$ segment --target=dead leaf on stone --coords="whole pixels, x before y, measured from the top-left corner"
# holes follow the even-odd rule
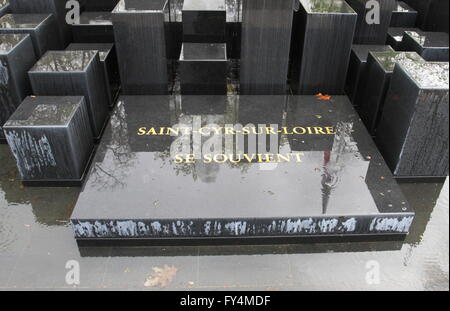
[[[152,268],[153,272],[147,279],[145,283],[144,284],[145,287],[157,287],[155,286],[163,287],[167,287],[175,276],[178,270],[177,268],[173,266],[169,266],[165,265],[164,268],[154,267]]]

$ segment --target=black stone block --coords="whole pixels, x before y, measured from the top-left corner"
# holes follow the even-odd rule
[[[396,65],[391,81],[391,86],[388,92],[384,109],[377,134],[377,143],[386,161],[396,177],[443,177],[448,176],[449,150],[449,63],[415,62],[408,62],[403,64]]]
[[[92,129],[95,139],[100,137],[107,117],[107,113],[109,104],[108,99],[108,95],[105,83],[105,75],[103,67],[100,60],[98,51],[49,51],[41,58],[29,72],[29,75],[34,95],[69,96],[84,96],[86,102]]]
[[[419,29],[418,28],[414,28],[394,27],[390,27],[388,31],[387,39],[386,44],[390,45],[394,50],[399,51],[401,50],[401,46],[403,39],[403,37],[406,31],[419,31]]]
[[[0,0],[0,17],[1,17],[6,14],[10,12],[10,5],[9,0]]]
[[[369,53],[366,67],[367,71],[361,90],[357,97],[360,116],[371,134],[375,135],[376,131],[381,115],[382,114],[387,92],[389,88],[392,74],[395,66],[398,63],[414,62],[419,63],[425,62],[416,52],[397,52],[393,51],[391,52],[373,52]]]
[[[31,94],[31,87],[28,78],[27,73],[36,61],[32,41],[30,35],[26,34],[0,34],[0,139],[4,139],[3,131],[2,129],[3,125],[21,103],[24,98]]]
[[[92,133],[90,127],[86,104],[83,97],[60,97],[35,96],[26,98],[4,126],[5,135],[12,152],[16,160],[18,169],[23,182],[67,180],[77,180],[81,178],[87,166],[89,157],[94,147]]]
[[[353,45],[351,54],[350,59],[349,68],[347,76],[346,86],[345,90],[350,99],[353,104],[356,104],[356,97],[361,81],[363,80],[366,73],[366,65],[369,52],[393,51],[392,47],[388,45]]]
[[[72,29],[73,41],[76,43],[114,43],[114,34],[113,27],[111,19],[111,13],[107,12],[83,12],[80,17],[80,23],[78,24],[71,25]]]
[[[30,34],[37,57],[41,57],[47,50],[57,50],[62,48],[62,44],[59,37],[58,30],[58,25],[52,14],[8,14],[0,18],[0,33],[25,33]]]
[[[294,69],[293,78],[293,89],[296,94],[304,94],[311,95],[319,93],[336,94],[343,94],[345,85],[355,27],[357,19],[357,13],[343,0],[301,0],[300,10],[296,15],[296,29],[298,33],[294,35],[293,41],[298,42],[300,47],[293,49]]]
[[[101,11],[107,11],[111,12],[117,4],[118,4],[119,0],[84,0],[85,2],[85,6],[84,6],[86,11],[94,11],[92,12]]]
[[[286,94],[292,26],[293,14],[293,1],[289,0],[254,0],[252,1],[243,1],[241,57],[240,86],[241,94],[253,95],[260,94]]]
[[[170,32],[168,20],[165,18],[169,16],[169,8],[167,0],[152,0],[148,1],[128,0],[121,0],[112,13],[113,24],[122,86],[122,90],[124,94],[168,94],[168,72],[167,63],[168,51],[171,51],[169,38]]]
[[[111,43],[71,43],[65,50],[95,50],[99,51],[99,55],[100,61],[103,66],[105,74],[107,91],[108,90],[110,107],[114,105],[116,97],[119,91],[120,87],[120,79],[116,53],[114,45]]]
[[[196,128],[193,123],[187,126],[185,135],[140,135],[153,127],[158,132],[184,122],[186,115],[178,115],[173,107],[174,96],[122,96],[100,145],[85,185],[71,217],[71,221],[76,239],[165,239],[232,238],[306,236],[346,236],[391,234],[406,235],[415,216],[348,99],[343,96],[333,97],[332,102],[319,100],[314,96],[287,97],[283,96],[228,96],[226,112],[217,117],[199,115],[201,131],[220,128],[238,122],[277,126],[284,133],[258,136],[278,140],[273,153],[284,156],[300,155],[301,160],[261,162],[251,160],[255,153],[247,154],[250,160],[245,160],[239,148],[229,154],[236,163],[225,161],[219,156],[217,161],[209,162],[207,157],[212,151],[209,144],[211,137],[207,135],[200,137],[198,143],[205,148],[198,159],[177,163],[175,156],[190,152],[196,143],[187,140],[188,151],[177,152],[176,144],[190,136]],[[204,105],[206,100],[213,106],[223,102],[224,96],[215,98],[193,97],[187,101],[198,101],[199,106],[205,107],[204,114],[209,114],[211,110]],[[292,151],[291,141],[305,141],[301,151]],[[234,138],[233,132],[222,135],[220,139]],[[313,127],[319,127],[319,134],[315,134]],[[255,151],[266,154],[267,150],[259,149]]]
[[[38,13],[50,13],[54,15],[57,21],[59,26],[58,28],[60,36],[60,39],[64,47],[69,44],[71,40],[71,36],[70,25],[66,21],[66,1],[56,0],[10,0],[11,12],[16,14],[29,13],[33,14]]]
[[[397,1],[397,8],[393,11],[391,20],[390,27],[413,27],[416,25],[417,15],[418,17],[418,12],[409,6],[405,3],[401,1]]]
[[[366,17],[373,8],[370,5],[367,9],[367,3],[372,0],[346,0],[351,7],[358,13],[358,19],[355,33],[354,42],[356,44],[385,44],[387,33],[391,21],[392,13],[396,8],[397,4],[397,0],[388,0],[378,1],[380,8],[380,23],[374,23],[370,24],[366,22]]]
[[[181,93],[187,95],[221,95],[227,93],[227,65],[226,44],[212,43],[183,43],[182,51],[180,57],[180,71]]]
[[[226,24],[226,13],[225,0],[185,0],[184,2],[182,14],[183,28],[183,42],[204,43],[221,43],[225,42]]]
[[[449,0],[403,0],[405,2],[418,11],[417,26],[423,30],[439,32],[449,32]]]
[[[447,33],[439,32],[408,31],[407,31],[403,37],[402,42],[400,46],[401,50],[406,51],[414,51],[421,55],[425,60],[430,61],[434,61],[449,62],[449,37]]]

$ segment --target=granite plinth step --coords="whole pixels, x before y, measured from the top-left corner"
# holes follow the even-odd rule
[[[73,42],[78,43],[114,43],[114,34],[112,20],[110,12],[83,12],[80,16],[80,23],[71,25],[72,32],[73,38]]]
[[[406,31],[416,31],[414,32],[420,31],[420,29],[412,27],[392,27],[388,29],[387,39],[386,40],[386,44],[390,45],[394,50],[399,51],[401,50],[401,46],[403,39],[403,37]]]
[[[396,64],[391,80],[391,84],[387,94],[383,112],[377,133],[376,141],[386,161],[397,178],[427,178],[431,177],[440,178],[448,176],[449,170],[449,62],[417,62],[409,60]]]
[[[29,34],[0,34],[0,143],[5,143],[5,137],[2,129],[3,125],[17,108],[25,97],[31,94],[31,86],[27,76],[27,71],[36,63],[36,58],[31,38]]]
[[[51,14],[7,14],[0,18],[0,33],[26,33],[30,35],[34,46],[36,56],[41,57],[47,50],[57,50],[62,48],[62,44],[59,37],[58,30],[58,26],[57,22]]]
[[[120,97],[70,220],[76,240],[160,240],[213,239],[230,238],[237,239],[267,237],[335,237],[395,235],[402,238],[408,233],[414,215],[372,140],[347,97],[337,96],[328,101],[322,101],[313,96],[126,96]],[[191,105],[205,108],[203,114],[189,115],[182,113],[181,107],[186,100]]]
[[[400,46],[401,50],[406,51],[414,51],[421,55],[424,59],[428,61],[443,62],[449,62],[449,37],[448,33],[440,32],[411,31],[406,31],[403,37],[402,42]]]
[[[17,163],[17,167],[23,183],[32,186],[41,186],[58,185],[62,186],[75,185],[81,182],[86,172],[89,160],[94,150],[93,137],[89,122],[89,118],[85,101],[83,97],[64,97],[32,96],[26,98],[6,123],[4,127],[4,131],[9,145]]]
[[[392,47],[389,45],[353,45],[352,49],[347,77],[346,86],[345,90],[351,101],[356,106],[356,98],[360,87],[361,81],[365,80],[367,58],[370,52],[393,51]]]
[[[100,61],[99,51],[95,50],[88,51],[49,51],[32,67],[28,73],[32,88],[34,94],[44,96],[84,96],[86,103],[93,134],[95,139],[100,139],[107,120],[109,103],[108,100],[109,96],[107,89],[104,69]]]
[[[179,63],[181,90],[182,95],[223,95],[227,94],[227,63],[226,44],[222,43],[187,43],[183,43]]]
[[[417,18],[418,16],[418,12],[409,6],[409,5],[402,1],[398,1],[396,9],[393,11],[391,19],[390,27],[414,27],[416,24]]]
[[[114,44],[110,43],[71,43],[65,50],[80,50],[84,51],[89,50],[97,50],[99,54],[100,61],[103,66],[104,72],[105,72],[106,84],[109,99],[110,107],[113,107],[117,98],[118,94],[120,90],[120,79],[116,53],[115,49]]]

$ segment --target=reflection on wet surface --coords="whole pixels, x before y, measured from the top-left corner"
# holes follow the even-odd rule
[[[25,188],[21,187],[12,157],[4,144],[0,146],[0,288],[73,288],[65,283],[65,265],[68,260],[78,260],[81,268],[81,283],[78,288],[122,288],[145,289],[144,282],[153,267],[173,266],[179,269],[168,289],[267,289],[271,290],[292,289],[349,289],[361,289],[448,290],[449,262],[448,183],[443,187],[439,184],[404,184],[400,186],[416,213],[416,218],[410,234],[404,242],[370,242],[266,245],[191,246],[185,247],[174,246],[132,247],[77,247],[68,221],[80,189],[72,188],[55,189],[45,188]],[[365,280],[367,262],[375,260],[380,265],[381,277],[379,285],[368,285]]]
[[[84,71],[93,59],[98,52],[96,51],[49,51],[34,65],[30,72],[65,72],[80,71]]]

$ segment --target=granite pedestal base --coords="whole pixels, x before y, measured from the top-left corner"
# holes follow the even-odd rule
[[[31,94],[31,87],[27,76],[27,72],[33,65],[36,61],[32,41],[30,35],[26,34],[0,34],[0,122],[0,139],[4,140],[4,136],[2,127],[26,96]]]
[[[394,50],[388,45],[353,45],[351,54],[350,58],[349,69],[347,75],[346,87],[345,90],[351,101],[356,106],[356,98],[359,91],[360,82],[365,79],[367,58],[368,58],[369,52],[392,51]]]
[[[383,112],[377,133],[377,143],[386,161],[396,177],[443,177],[448,176],[449,168],[449,63],[444,63],[422,62],[422,63],[408,61],[396,65],[392,76],[390,89],[387,94]]]
[[[392,74],[396,63],[411,62],[421,63],[425,62],[416,52],[403,52],[389,51],[387,52],[373,52],[369,53],[366,67],[367,72],[365,78],[362,83],[361,91],[357,96],[357,104],[360,115],[370,134],[375,135],[376,131],[381,115],[382,114],[387,92],[389,88]]]
[[[185,0],[184,2],[182,14],[183,32],[183,42],[202,43],[221,43],[225,42],[226,24],[226,15],[225,0]]]
[[[387,32],[391,21],[392,13],[397,7],[397,0],[388,0],[378,1],[380,9],[380,18],[379,23],[375,22],[369,23],[365,20],[367,16],[373,16],[372,11],[376,8],[370,5],[367,5],[370,0],[345,0],[358,14],[358,19],[355,33],[354,42],[356,44],[385,44]]]
[[[13,154],[16,160],[18,169],[24,184],[42,186],[60,182],[66,186],[68,182],[77,183],[82,179],[94,148],[93,141],[86,104],[83,97],[27,97],[4,126],[4,131]]]
[[[185,95],[225,95],[227,92],[227,65],[226,44],[202,43],[183,43],[182,50],[180,57],[180,71],[181,93]]]
[[[155,239],[162,243],[169,240],[179,241],[209,239],[231,239],[297,237],[364,237],[390,235],[403,237],[408,233],[414,215],[347,97],[333,97],[332,101],[320,101],[315,96],[283,97],[242,96],[208,97],[206,102],[213,106],[225,100],[227,108],[219,115],[187,116],[179,113],[175,97],[157,96],[125,96],[120,98],[90,170],[88,178],[71,217],[71,222],[76,240],[138,240]],[[235,149],[216,149],[231,138],[244,135],[244,131],[249,131],[259,143],[256,149],[250,141]],[[224,124],[251,123],[245,128],[225,129]],[[211,145],[211,132],[217,132],[217,144]],[[189,98],[205,105],[205,97]],[[176,136],[174,124],[184,124]],[[199,150],[195,146],[202,147],[203,152],[195,156]]]
[[[293,81],[293,89],[296,94],[314,95],[318,93],[335,94],[343,94],[344,90],[353,38],[357,17],[357,13],[343,0],[322,0],[318,1],[306,0],[300,0],[300,11],[295,16],[296,20],[293,41],[299,43],[298,48],[293,48],[292,56],[294,65]]]
[[[401,1],[397,1],[397,8],[393,11],[391,19],[390,27],[413,27],[416,25],[417,15],[418,17],[418,12],[409,6],[405,3]]]
[[[84,96],[86,103],[94,138],[98,139],[101,135],[108,114],[109,98],[105,81],[106,81],[104,69],[101,63],[98,51],[93,50],[91,51],[50,51],[45,54],[28,73],[31,83],[34,95],[71,96]]]
[[[71,43],[65,50],[95,50],[99,51],[99,57],[105,73],[106,82],[106,86],[109,97],[109,102],[112,109],[118,96],[120,89],[120,79],[116,53],[114,45],[111,43]]]
[[[71,25],[73,37],[73,42],[78,43],[114,43],[114,34],[113,27],[111,19],[111,13],[107,12],[83,12],[80,17],[80,23],[78,24]]]
[[[0,18],[0,33],[26,33],[30,35],[32,40],[36,56],[39,58],[48,50],[57,50],[62,48],[62,44],[59,37],[58,30],[58,24],[52,15],[48,14],[8,14]]]
[[[401,45],[400,44],[401,50],[408,51],[414,51],[421,55],[424,59],[428,61],[445,62],[449,62],[449,37],[447,33],[441,32],[434,32],[412,31],[406,31],[403,37]]]

